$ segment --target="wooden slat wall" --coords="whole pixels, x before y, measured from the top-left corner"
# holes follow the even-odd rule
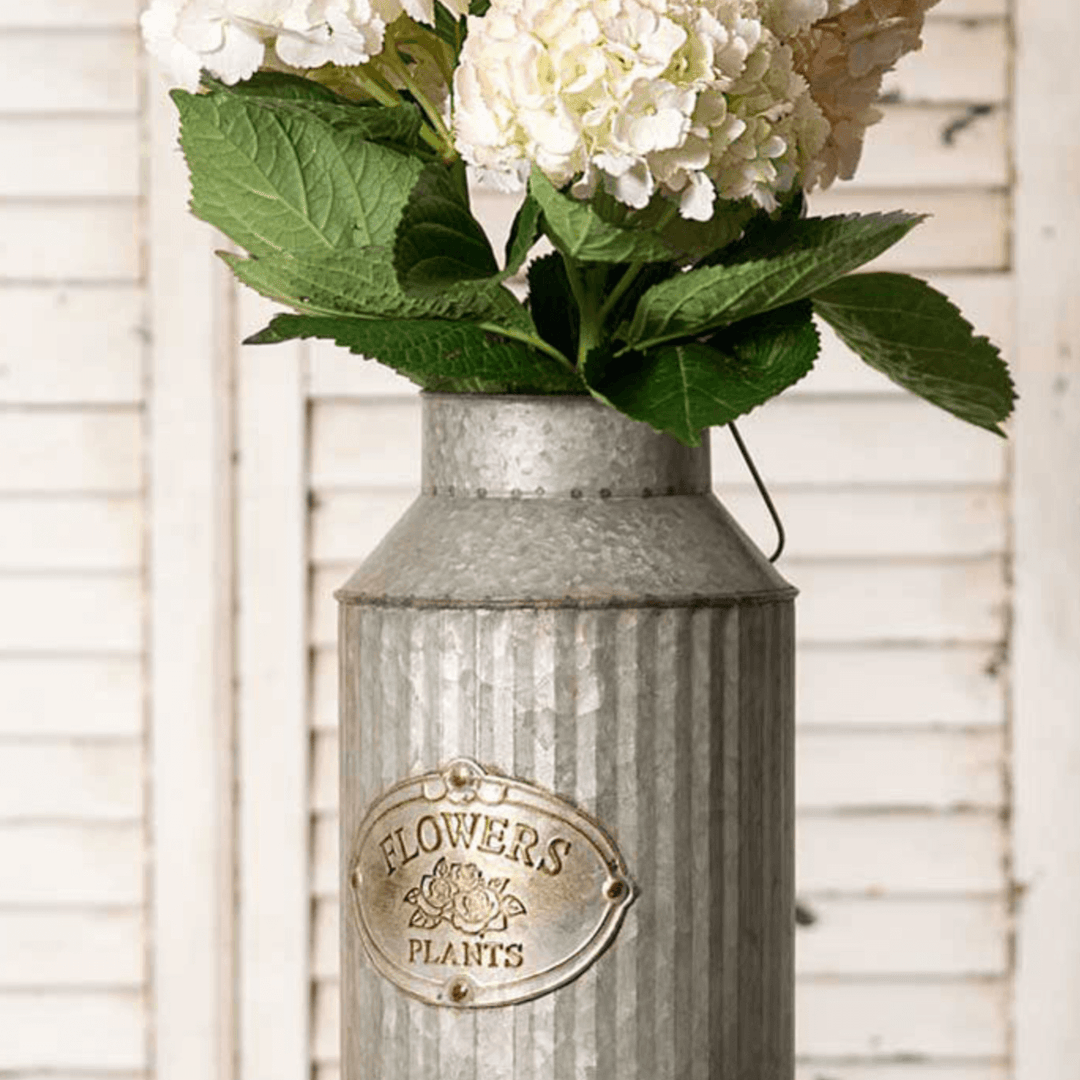
[[[141,260],[138,65],[134,34],[136,6],[131,0],[44,0],[35,4],[0,3],[0,324],[0,722],[0,1074],[13,1080],[42,1076],[88,1080],[132,1080],[149,1074],[145,945],[146,866],[144,694],[144,287]]]
[[[789,527],[785,574],[799,586],[799,877],[804,925],[799,933],[798,1080],[1006,1080],[1009,1074],[1009,952],[1006,713],[1003,681],[1008,614],[1007,446],[904,396],[827,337],[820,367],[791,393],[741,425]],[[1014,329],[1009,220],[1008,39],[1005,0],[944,0],[928,25],[926,49],[888,81],[888,119],[871,132],[859,180],[813,198],[815,212],[894,208],[932,211],[935,217],[879,264],[923,274],[954,297],[973,321],[1011,353]],[[310,354],[311,697],[315,1012],[311,1051],[319,1080],[337,1079],[336,714],[335,614],[331,594],[411,500],[418,480],[418,407],[410,384],[366,362],[317,345]],[[715,459],[720,494],[765,548],[772,542],[767,520],[724,433],[717,433]],[[506,230],[513,205],[486,194],[480,200],[494,234]]]

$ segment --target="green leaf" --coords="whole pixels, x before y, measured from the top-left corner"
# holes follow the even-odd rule
[[[405,319],[437,318],[446,319],[471,319],[492,323],[531,337],[537,334],[527,310],[504,286],[494,281],[458,284],[425,296],[408,295],[399,287],[389,248],[368,248],[337,252],[308,252],[300,256],[276,255],[245,259],[222,252],[222,256],[239,279],[261,294],[307,313]]]
[[[308,101],[318,101],[336,103],[345,103],[346,99],[342,98],[331,89],[311,79],[283,72],[257,71],[247,79],[230,86],[205,72],[200,82],[211,91],[249,97],[261,97],[279,100]]]
[[[394,263],[400,281],[407,290],[419,292],[437,292],[450,283],[492,277],[499,274],[498,266],[485,233],[470,211],[462,165],[460,161],[449,167],[439,162],[426,166],[412,189],[397,230],[394,251]]]
[[[567,256],[579,261],[612,263],[633,262],[664,262],[673,259],[672,252],[654,232],[624,228],[607,221],[589,204],[563,194],[535,167],[529,179],[529,191],[543,212],[545,230],[556,247]]]
[[[1002,435],[1000,424],[1011,413],[1016,397],[1012,381],[997,348],[987,338],[975,335],[972,328],[949,299],[918,278],[896,273],[867,273],[848,276],[813,294],[814,310],[832,326],[842,340],[868,364],[898,384],[965,421]]]
[[[515,216],[507,242],[505,253],[505,273],[509,276],[518,272],[528,256],[529,252],[539,239],[541,231],[541,221],[542,215],[539,205],[532,196],[527,194],[524,201]]]
[[[819,338],[812,321],[810,302],[804,301],[734,325],[705,341],[666,345],[613,358],[596,352],[587,357],[583,376],[595,396],[633,418],[671,434],[687,445],[699,445],[702,428],[728,423],[797,382],[810,370],[819,350]]]
[[[738,239],[748,224],[760,211],[750,199],[734,201],[717,199],[713,216],[706,222],[686,219],[670,212],[670,201],[658,194],[647,207],[630,215],[628,222],[638,229],[655,230],[669,252],[669,258],[683,264],[695,262],[712,255],[722,254],[723,249]]]
[[[424,166],[422,161],[334,126],[295,102],[220,91],[194,95],[176,89],[171,93],[181,114],[181,143],[192,174],[192,211],[253,254],[343,249],[391,243],[408,194]]]
[[[586,389],[576,375],[553,360],[471,322],[430,320],[372,320],[342,317],[316,317],[297,315],[279,315],[263,330],[247,340],[245,344],[270,344],[297,338],[328,338],[353,352],[384,363],[427,390],[445,392],[565,394],[583,393]]]
[[[433,33],[452,48],[457,56],[464,41],[466,34],[464,17],[457,17],[446,7],[440,3],[435,3]]]
[[[885,214],[857,215],[787,222],[777,227],[785,239],[776,247],[739,245],[738,261],[690,270],[653,286],[641,298],[627,334],[628,346],[642,350],[667,341],[693,336],[806,298],[873,258],[903,238],[923,218],[901,212]],[[776,238],[770,231],[770,244]]]
[[[563,259],[558,253],[550,253],[532,262],[528,269],[529,308],[540,336],[565,356],[572,357],[576,356],[580,314],[569,284]]]

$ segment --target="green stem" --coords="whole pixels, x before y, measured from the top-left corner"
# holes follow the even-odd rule
[[[565,254],[561,253],[569,284],[579,311],[579,335],[577,359],[577,370],[580,371],[589,352],[598,344],[600,335],[600,326],[592,296],[573,259]]]
[[[645,265],[643,260],[630,265],[624,273],[601,307],[598,314],[598,320],[601,326]]]
[[[444,157],[451,161],[456,155],[452,136],[436,107],[421,90],[395,49],[391,48],[385,51],[383,58],[385,65],[399,76],[434,128],[441,141],[440,149]]]
[[[562,353],[542,339],[521,331],[492,323],[481,322],[476,324],[483,330],[522,342],[531,346],[551,357],[568,370],[577,374],[574,364]]]

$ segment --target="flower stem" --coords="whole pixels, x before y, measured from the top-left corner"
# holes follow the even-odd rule
[[[389,48],[383,55],[383,61],[388,68],[401,78],[408,90],[427,117],[440,140],[439,148],[445,160],[453,160],[457,155],[452,135],[443,120],[438,109],[422,91],[412,76],[406,64],[402,61],[395,48]]]
[[[572,362],[560,351],[541,339],[525,332],[492,323],[485,323],[476,324],[483,330],[522,342],[531,346],[544,353],[570,371],[576,374],[577,370]]]
[[[645,262],[639,261],[630,265],[621,277],[602,305],[597,317],[601,326],[644,266]]]

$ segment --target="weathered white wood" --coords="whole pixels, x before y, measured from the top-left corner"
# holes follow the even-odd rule
[[[1005,886],[1001,864],[1004,828],[997,814],[982,812],[955,814],[802,814],[797,825],[797,880],[799,892],[864,893],[871,895],[892,892],[907,895],[1000,894]]]
[[[134,24],[141,6],[138,0],[49,0],[47,2],[30,5],[5,3],[0,9],[0,27],[24,29],[35,27],[74,29],[79,28],[126,27]]]
[[[417,488],[419,484],[419,401],[414,398],[339,403],[335,402],[316,403],[311,411],[309,484],[317,491],[339,487]]]
[[[1009,0],[946,0],[927,11],[927,20],[931,22],[964,18],[1005,18],[1009,12]]]
[[[142,420],[136,412],[125,408],[103,411],[51,410],[47,413],[0,410],[0,459],[5,463],[0,478],[0,493],[65,492],[116,494],[138,493],[142,485]]]
[[[868,130],[857,173],[851,183],[852,187],[865,187],[1004,186],[1008,181],[1008,147],[1007,114],[1003,105],[987,113],[974,113],[966,105],[890,105],[883,108],[884,118]]]
[[[825,558],[952,558],[1002,554],[1006,549],[1005,495],[994,487],[936,489],[900,488],[837,490],[786,489],[775,487],[769,489],[782,515],[787,534],[789,558],[798,559]],[[756,489],[742,488],[720,491],[721,500],[762,549],[769,550],[775,529]]]
[[[863,982],[833,983],[817,980],[801,983],[797,995],[797,1045],[800,1055],[872,1056],[901,1055],[915,1059],[900,1073],[882,1073],[882,1080],[954,1080],[947,1071],[937,1076],[932,1068],[921,1071],[922,1058],[931,1056],[993,1058],[1004,1054],[1004,1013],[1008,994],[1001,982],[930,981],[910,984]],[[319,1080],[335,1076],[332,1067],[338,1060],[339,1000],[337,983],[324,983],[316,986],[313,1049]],[[847,1073],[834,1074],[831,1068],[820,1076],[849,1080]],[[995,1080],[992,1061],[986,1079]],[[851,1073],[850,1080],[863,1080],[863,1074]],[[970,1080],[984,1080],[977,1071]],[[968,1080],[961,1071],[955,1080]],[[871,1071],[866,1080],[878,1080]]]
[[[0,910],[0,989],[110,987],[139,988],[145,980],[145,948],[142,913],[137,910],[90,911],[86,910]]]
[[[940,101],[985,103],[1004,102],[1008,96],[1009,76],[1009,51],[1007,25],[1005,18],[979,20],[943,18],[928,23],[923,34],[924,49],[902,58],[894,71],[885,77],[881,91],[886,98],[897,97],[904,102]],[[940,15],[951,14],[947,0],[941,7]]]
[[[154,840],[152,938],[155,943],[152,991],[157,1080],[234,1080],[234,1024],[232,679],[231,401],[230,396],[232,329],[228,316],[229,295],[210,231],[185,213],[190,187],[183,162],[176,150],[175,109],[157,86],[148,89],[149,159],[150,312],[153,342],[150,354],[150,480],[153,509],[150,532],[151,658],[151,827]]]
[[[55,820],[137,822],[142,820],[143,808],[142,778],[143,758],[141,744],[128,740],[101,742],[0,743],[0,821]]]
[[[94,575],[58,574],[0,575],[0,651],[57,653],[62,652],[79,652],[122,655],[138,653],[142,646],[142,624],[143,602],[142,583],[138,575],[126,573]]]
[[[997,730],[970,732],[902,732],[853,733],[805,732],[798,737],[796,799],[798,808],[818,810],[834,808],[893,808],[943,810],[963,808],[998,809],[1004,806],[1005,748],[1003,733]]]
[[[890,645],[818,646],[803,644],[797,667],[797,719],[801,725],[860,728],[974,728],[1003,725],[1005,714],[1002,665],[999,646],[916,646]],[[319,730],[334,730],[337,725],[337,663],[334,649],[327,647],[314,650],[311,715],[313,724]]]
[[[0,571],[35,570],[135,570],[141,566],[144,517],[142,500],[138,497],[0,496]]]
[[[143,829],[139,824],[2,824],[0,828],[0,904],[36,906],[112,905],[131,906],[142,903],[144,893],[143,862]]]
[[[996,642],[1002,640],[1006,626],[1005,566],[1001,558],[891,563],[839,561],[835,562],[788,560],[784,564],[792,580],[800,582],[800,641],[851,643],[863,641],[946,642]]]
[[[339,1059],[340,1045],[340,991],[337,983],[317,983],[314,988],[313,1003],[313,1020],[311,1054],[313,1062],[317,1065],[324,1063],[337,1063]]]
[[[322,398],[366,396],[400,397],[418,393],[420,388],[381,363],[368,360],[328,341],[314,340],[309,343],[309,394],[313,397]]]
[[[796,971],[802,976],[971,976],[1006,975],[1008,968],[1007,946],[1009,923],[1005,899],[852,899],[817,898],[801,901],[801,908],[816,920],[811,926],[800,926],[796,936]],[[339,970],[339,905],[336,899],[320,899],[315,905],[313,957],[313,976],[321,982],[337,981]]]
[[[986,432],[964,424],[920,400],[907,397],[862,402],[856,411],[839,402],[816,399],[781,399],[746,417],[740,427],[768,484],[821,484],[824,477],[832,484],[993,484],[1004,477],[1005,442]],[[419,483],[419,401],[394,399],[377,403],[317,401],[312,410],[311,451],[311,484],[316,491],[363,487],[417,490]],[[731,439],[720,433],[713,441],[714,476],[720,487],[732,477],[744,483],[746,470]]]
[[[0,992],[0,1016],[4,1016],[4,1037],[0,1041],[0,1071],[24,1070],[51,1075],[54,1069],[142,1069],[148,1064],[144,1028],[146,1008],[140,993],[131,991],[50,993],[36,992]]]
[[[0,40],[0,101],[7,103],[4,110],[20,113],[135,112],[138,107],[138,36],[132,29],[118,29],[86,34],[60,34],[46,30],[9,31]]]
[[[123,199],[95,202],[0,202],[0,282],[133,282],[139,279],[138,208],[134,200]]]
[[[0,113],[0,145],[4,148],[5,168],[0,174],[0,197],[102,197],[135,196],[139,193],[139,133],[136,119],[126,117],[76,118],[4,118]]]
[[[1008,1080],[1009,1070],[1006,1061],[971,1063],[942,1062],[921,1058],[916,1061],[864,1063],[836,1062],[806,1062],[797,1064],[795,1080]]]
[[[308,733],[306,680],[305,419],[302,346],[290,345],[269,350],[252,347],[241,350],[239,361],[238,591],[238,620],[239,846],[240,897],[239,918],[239,1023],[241,1080],[294,1080],[308,1069],[309,937],[308,854]],[[249,324],[256,309],[265,323],[270,305],[245,291],[241,304],[242,320]]]
[[[774,486],[769,489],[784,519],[790,557],[950,557],[995,554],[1005,552],[1005,495],[996,488],[832,490],[790,489]],[[370,552],[416,496],[411,490],[371,490],[315,495],[312,517],[312,557],[315,562],[357,563]],[[718,492],[725,505],[763,549],[772,542],[773,525],[755,487],[726,485]]]
[[[23,735],[32,731],[36,736],[107,737],[133,737],[141,734],[143,702],[141,658],[105,657],[22,657],[0,656],[0,735]]]
[[[817,486],[911,484],[937,485],[998,483],[1004,478],[1006,443],[994,435],[960,422],[942,411],[910,396],[894,399],[862,401],[856,409],[841,401],[780,399],[747,416],[738,426],[769,486],[803,484]],[[744,483],[748,472],[732,440],[720,431],[712,441],[714,480],[721,489],[729,480]]]
[[[801,733],[797,742],[797,807],[808,810],[863,809],[945,810],[963,808],[998,809],[1004,804],[1004,736],[1000,730],[967,732],[929,731],[840,732],[815,730]],[[338,812],[337,739],[335,732],[318,732],[314,738],[311,807],[317,814]]]
[[[802,902],[802,911],[816,919],[811,926],[800,926],[796,936],[796,967],[801,975],[883,976],[966,976],[1007,975],[1009,965],[1008,948],[1009,918],[1005,899],[924,900],[894,899],[850,900],[825,898]]]
[[[836,647],[802,647],[797,668],[798,721],[806,726],[821,725],[864,728],[888,726],[978,727],[1000,725],[1005,723],[1004,664],[999,645],[949,647],[933,646],[879,646],[865,645]],[[320,666],[316,664],[316,688],[325,685]],[[325,694],[316,696],[317,701],[325,700]]]
[[[1015,807],[1015,874],[1019,888],[1014,1026],[1016,1080],[1072,1080],[1080,1058],[1080,807],[1080,606],[1077,602],[1080,523],[1080,277],[1075,253],[1080,234],[1080,152],[1075,139],[1061,137],[1080,123],[1080,32],[1071,3],[1022,0],[1014,6],[1017,34],[1015,131],[1017,311],[1021,329],[1015,368],[1020,398],[1015,433],[1014,505],[1015,541],[1013,716]]]
[[[998,558],[983,559],[915,562],[831,562],[784,560],[784,567],[791,580],[800,583],[799,643],[910,642],[997,642],[1004,632],[1004,563]],[[336,640],[337,626],[333,592],[348,578],[349,566],[336,564],[316,568],[312,580],[312,642],[318,647],[329,646]]]
[[[314,818],[311,832],[312,844],[312,876],[311,887],[315,897],[328,897],[337,895],[339,878],[338,867],[338,857],[339,843],[337,818],[328,816]]]
[[[0,402],[7,404],[134,404],[142,399],[141,371],[143,346],[143,290],[133,286],[99,286],[76,288],[6,285],[0,287],[0,320],[5,328],[3,359],[0,363]]]
[[[801,982],[796,991],[797,1043],[800,1055],[828,1057],[865,1056],[892,1056],[1001,1057],[1007,1052],[1007,1027],[1008,987],[1004,980],[933,980],[898,983],[870,981],[836,981],[815,979]]]
[[[895,246],[867,265],[864,269],[922,273],[933,271],[963,272],[977,270],[1001,271],[1008,267],[1010,230],[1009,207],[1006,192],[998,189],[926,189],[893,187],[882,189],[839,184],[825,191],[813,192],[808,201],[812,213],[819,216],[901,210],[932,215]]]

